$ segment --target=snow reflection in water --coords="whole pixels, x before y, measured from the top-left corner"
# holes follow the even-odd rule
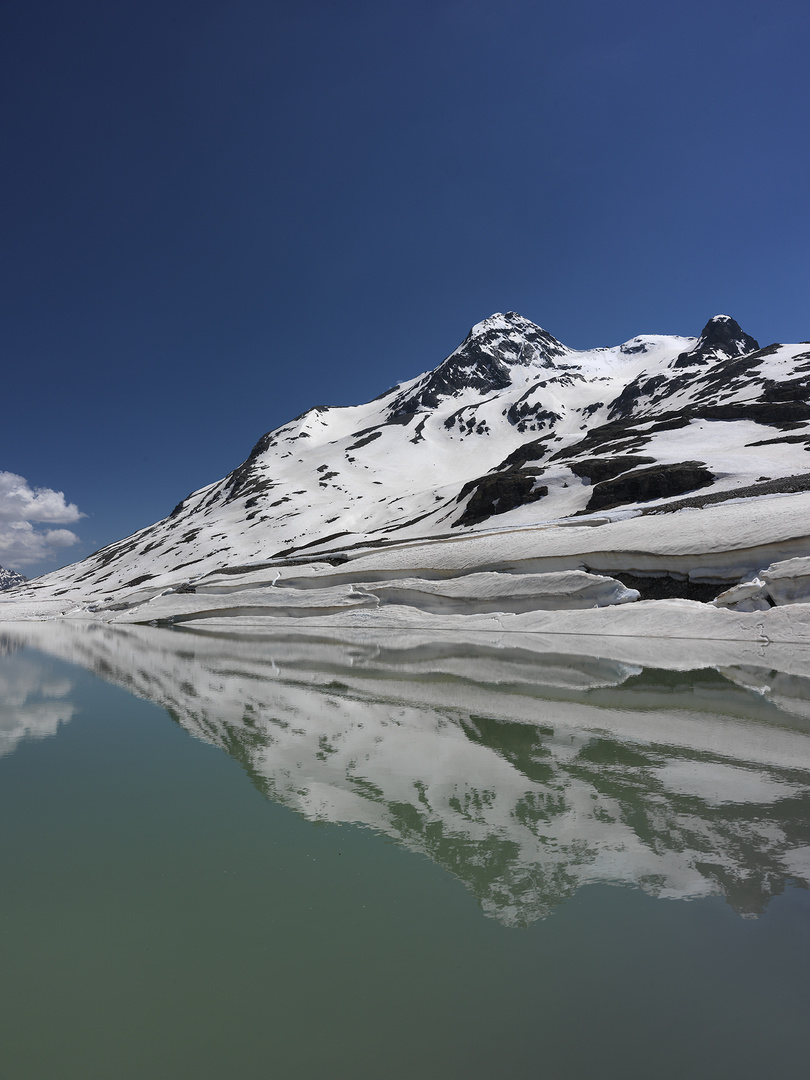
[[[545,916],[586,883],[606,882],[634,885],[657,897],[688,899],[721,892],[740,915],[760,914],[791,878],[810,883],[810,680],[803,656],[781,655],[779,671],[770,661],[683,671],[651,670],[620,656],[568,655],[527,640],[404,639],[394,636],[349,642],[304,634],[284,637],[223,637],[141,627],[112,630],[103,626],[65,623],[16,626],[4,636],[6,651],[24,642],[84,667],[167,710],[190,734],[227,750],[266,796],[311,820],[367,825],[432,858],[463,881],[487,914],[508,925],[525,926]],[[71,717],[70,684],[35,686],[35,662],[28,653],[7,656],[0,684],[5,716],[0,749],[8,754],[23,736],[48,736]]]

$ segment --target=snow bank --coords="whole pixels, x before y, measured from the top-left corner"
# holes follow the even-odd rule
[[[436,581],[404,577],[399,581],[365,586],[365,590],[375,596],[381,605],[398,604],[437,614],[451,614],[522,613],[539,610],[563,610],[601,607],[638,600],[638,591],[628,589],[614,579],[578,571],[527,575],[508,575],[493,573],[474,573],[463,577]]]
[[[743,582],[720,594],[714,601],[715,606],[741,611],[767,610],[772,604],[780,605],[810,602],[810,557],[798,557],[773,563],[757,577]]]
[[[775,604],[810,603],[810,558],[804,557],[780,561],[772,564],[762,575],[769,594]]]

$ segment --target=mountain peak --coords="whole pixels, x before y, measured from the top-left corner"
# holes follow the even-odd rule
[[[6,591],[26,582],[29,579],[15,571],[6,569],[0,566],[0,591]]]
[[[710,319],[704,327],[697,343],[692,350],[680,354],[675,362],[674,367],[690,366],[694,364],[705,364],[708,360],[727,359],[748,354],[759,349],[759,343],[744,331],[732,317],[722,314],[717,314]]]
[[[543,328],[513,310],[505,313],[497,312],[473,326],[465,339],[445,362],[462,359],[466,366],[483,358],[482,354],[492,357],[496,355],[502,363],[509,364],[547,366],[555,356],[560,356],[569,351],[561,343]]]
[[[473,326],[469,332],[466,340],[486,334],[492,331],[523,331],[527,329],[531,331],[539,331],[546,333],[541,328],[515,311],[509,311],[505,313],[496,312]]]
[[[698,344],[721,349],[731,355],[743,355],[759,348],[758,342],[744,332],[737,322],[729,316],[723,314],[719,314],[712,317],[703,328]]]
[[[512,367],[554,368],[554,357],[563,356],[569,351],[548,332],[516,312],[497,312],[473,326],[461,344],[433,371],[425,374],[418,383],[397,397],[390,406],[390,419],[395,420],[422,410],[436,408],[441,400],[472,390],[482,395],[504,390],[512,384]]]

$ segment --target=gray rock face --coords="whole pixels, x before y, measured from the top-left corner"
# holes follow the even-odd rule
[[[748,354],[761,348],[756,340],[744,332],[736,321],[729,316],[718,315],[711,318],[704,328],[695,348],[679,355],[673,366],[678,367],[690,366],[694,364],[704,364],[717,358],[730,358]]]
[[[705,462],[688,461],[674,464],[656,466],[629,471],[612,479],[603,480],[595,485],[586,509],[590,513],[617,507],[630,502],[644,502],[671,496],[681,495],[711,485],[715,478],[705,467]]]
[[[394,399],[389,409],[389,422],[426,409],[435,409],[444,398],[456,396],[463,390],[472,388],[484,394],[505,390],[512,384],[512,370],[513,366],[555,367],[555,360],[566,353],[565,347],[547,332],[514,312],[509,312],[498,321],[495,317],[472,329],[462,344],[434,370],[419,383]]]
[[[463,500],[472,490],[473,493],[463,513],[453,526],[475,525],[493,516],[505,513],[523,505],[536,501],[548,494],[548,487],[536,483],[540,470],[515,468],[488,475],[471,482],[462,489],[458,499]]]

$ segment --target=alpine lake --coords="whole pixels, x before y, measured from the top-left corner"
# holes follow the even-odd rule
[[[387,637],[345,639],[316,633],[218,634],[133,626],[123,629],[65,621],[0,627],[0,1074],[4,1080],[115,1080],[307,1078],[574,1080],[659,1080],[804,1075],[810,996],[810,665],[807,656],[674,670],[668,663],[640,665],[612,650],[567,653],[564,638],[534,649],[523,642]]]

